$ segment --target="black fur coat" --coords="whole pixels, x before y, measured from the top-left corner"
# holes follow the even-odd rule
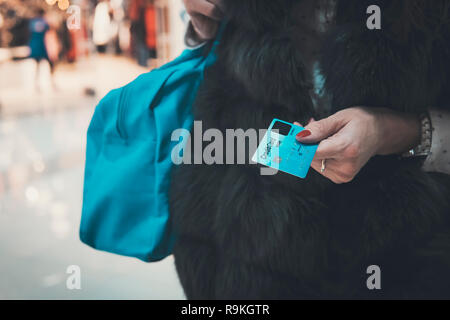
[[[174,169],[170,199],[171,215],[179,236],[174,252],[177,271],[187,297],[191,299],[291,299],[314,298],[435,298],[450,297],[450,177],[443,175],[422,172],[419,160],[402,160],[393,156],[373,158],[351,184],[335,185],[312,170],[305,181],[282,173],[272,176],[261,176],[258,165],[183,165]],[[429,106],[441,107],[450,106],[450,27],[446,16],[450,2],[444,0],[424,1],[396,0],[386,1],[347,0],[337,2],[336,24],[328,33],[321,49],[321,66],[326,90],[332,94],[331,109],[320,115],[314,110],[310,95],[311,84],[297,46],[299,31],[292,8],[301,0],[225,0],[228,24],[219,47],[217,63],[207,71],[194,108],[195,119],[203,121],[203,129],[266,129],[273,118],[304,123],[311,117],[321,118],[344,108],[356,106],[385,107],[408,112],[424,112]],[[383,20],[382,30],[368,30],[366,26],[366,8],[374,3],[381,7]],[[380,265],[382,290],[368,291],[366,268],[371,265]]]

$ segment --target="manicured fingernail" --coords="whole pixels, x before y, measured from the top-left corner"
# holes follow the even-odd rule
[[[304,130],[302,131],[296,135],[296,138],[299,139],[307,137],[311,135],[312,134],[311,131],[307,130]]]

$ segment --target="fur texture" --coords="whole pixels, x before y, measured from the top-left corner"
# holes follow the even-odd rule
[[[352,183],[335,185],[311,170],[306,181],[282,173],[272,176],[261,176],[257,165],[183,165],[174,170],[170,199],[171,213],[174,225],[180,236],[174,251],[177,271],[188,299],[292,299],[325,298],[437,298],[450,297],[450,200],[450,178],[444,175],[424,173],[417,160],[400,160],[396,157],[379,157],[371,160]],[[448,106],[449,78],[449,27],[443,10],[448,10],[448,0],[418,1],[406,0],[382,1],[346,0],[338,3],[335,29],[331,30],[322,48],[321,67],[326,80],[325,87],[332,95],[332,113],[340,109],[359,105],[390,108],[410,112],[420,112],[431,106]],[[218,62],[207,71],[194,110],[195,119],[203,121],[203,129],[266,129],[273,118],[304,122],[315,114],[310,96],[311,82],[302,61],[302,56],[296,45],[294,5],[300,0],[225,0],[228,25],[218,50]],[[369,4],[379,4],[385,14],[382,31],[369,31],[365,24],[365,10]],[[366,286],[367,268],[371,264],[380,265],[382,273],[382,291],[369,291]]]

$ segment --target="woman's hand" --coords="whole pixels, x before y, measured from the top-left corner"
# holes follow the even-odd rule
[[[201,40],[208,40],[213,38],[217,32],[218,26],[220,21],[223,17],[223,13],[221,9],[222,4],[224,0],[183,0],[186,8],[187,13],[190,15],[192,24],[197,34]]]
[[[355,107],[343,110],[325,119],[318,121],[312,120],[298,136],[297,140],[303,143],[320,143],[312,164],[314,169],[337,184],[347,183],[353,180],[358,173],[373,156],[378,155],[400,154],[413,148],[420,143],[421,127],[420,121],[418,116],[396,112],[387,109]],[[323,159],[326,165],[325,171],[321,172]]]

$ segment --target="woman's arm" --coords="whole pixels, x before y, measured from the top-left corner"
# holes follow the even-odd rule
[[[312,167],[335,183],[345,183],[351,181],[374,155],[384,155],[401,154],[416,147],[421,141],[421,120],[416,116],[381,108],[350,108],[339,112],[328,118],[318,121],[312,121],[297,138],[301,143],[315,143],[320,142]],[[424,170],[450,174],[450,154],[448,146],[450,142],[450,113],[431,111],[431,118],[433,128],[431,153],[425,163]],[[326,160],[326,169],[322,172],[322,160]]]

